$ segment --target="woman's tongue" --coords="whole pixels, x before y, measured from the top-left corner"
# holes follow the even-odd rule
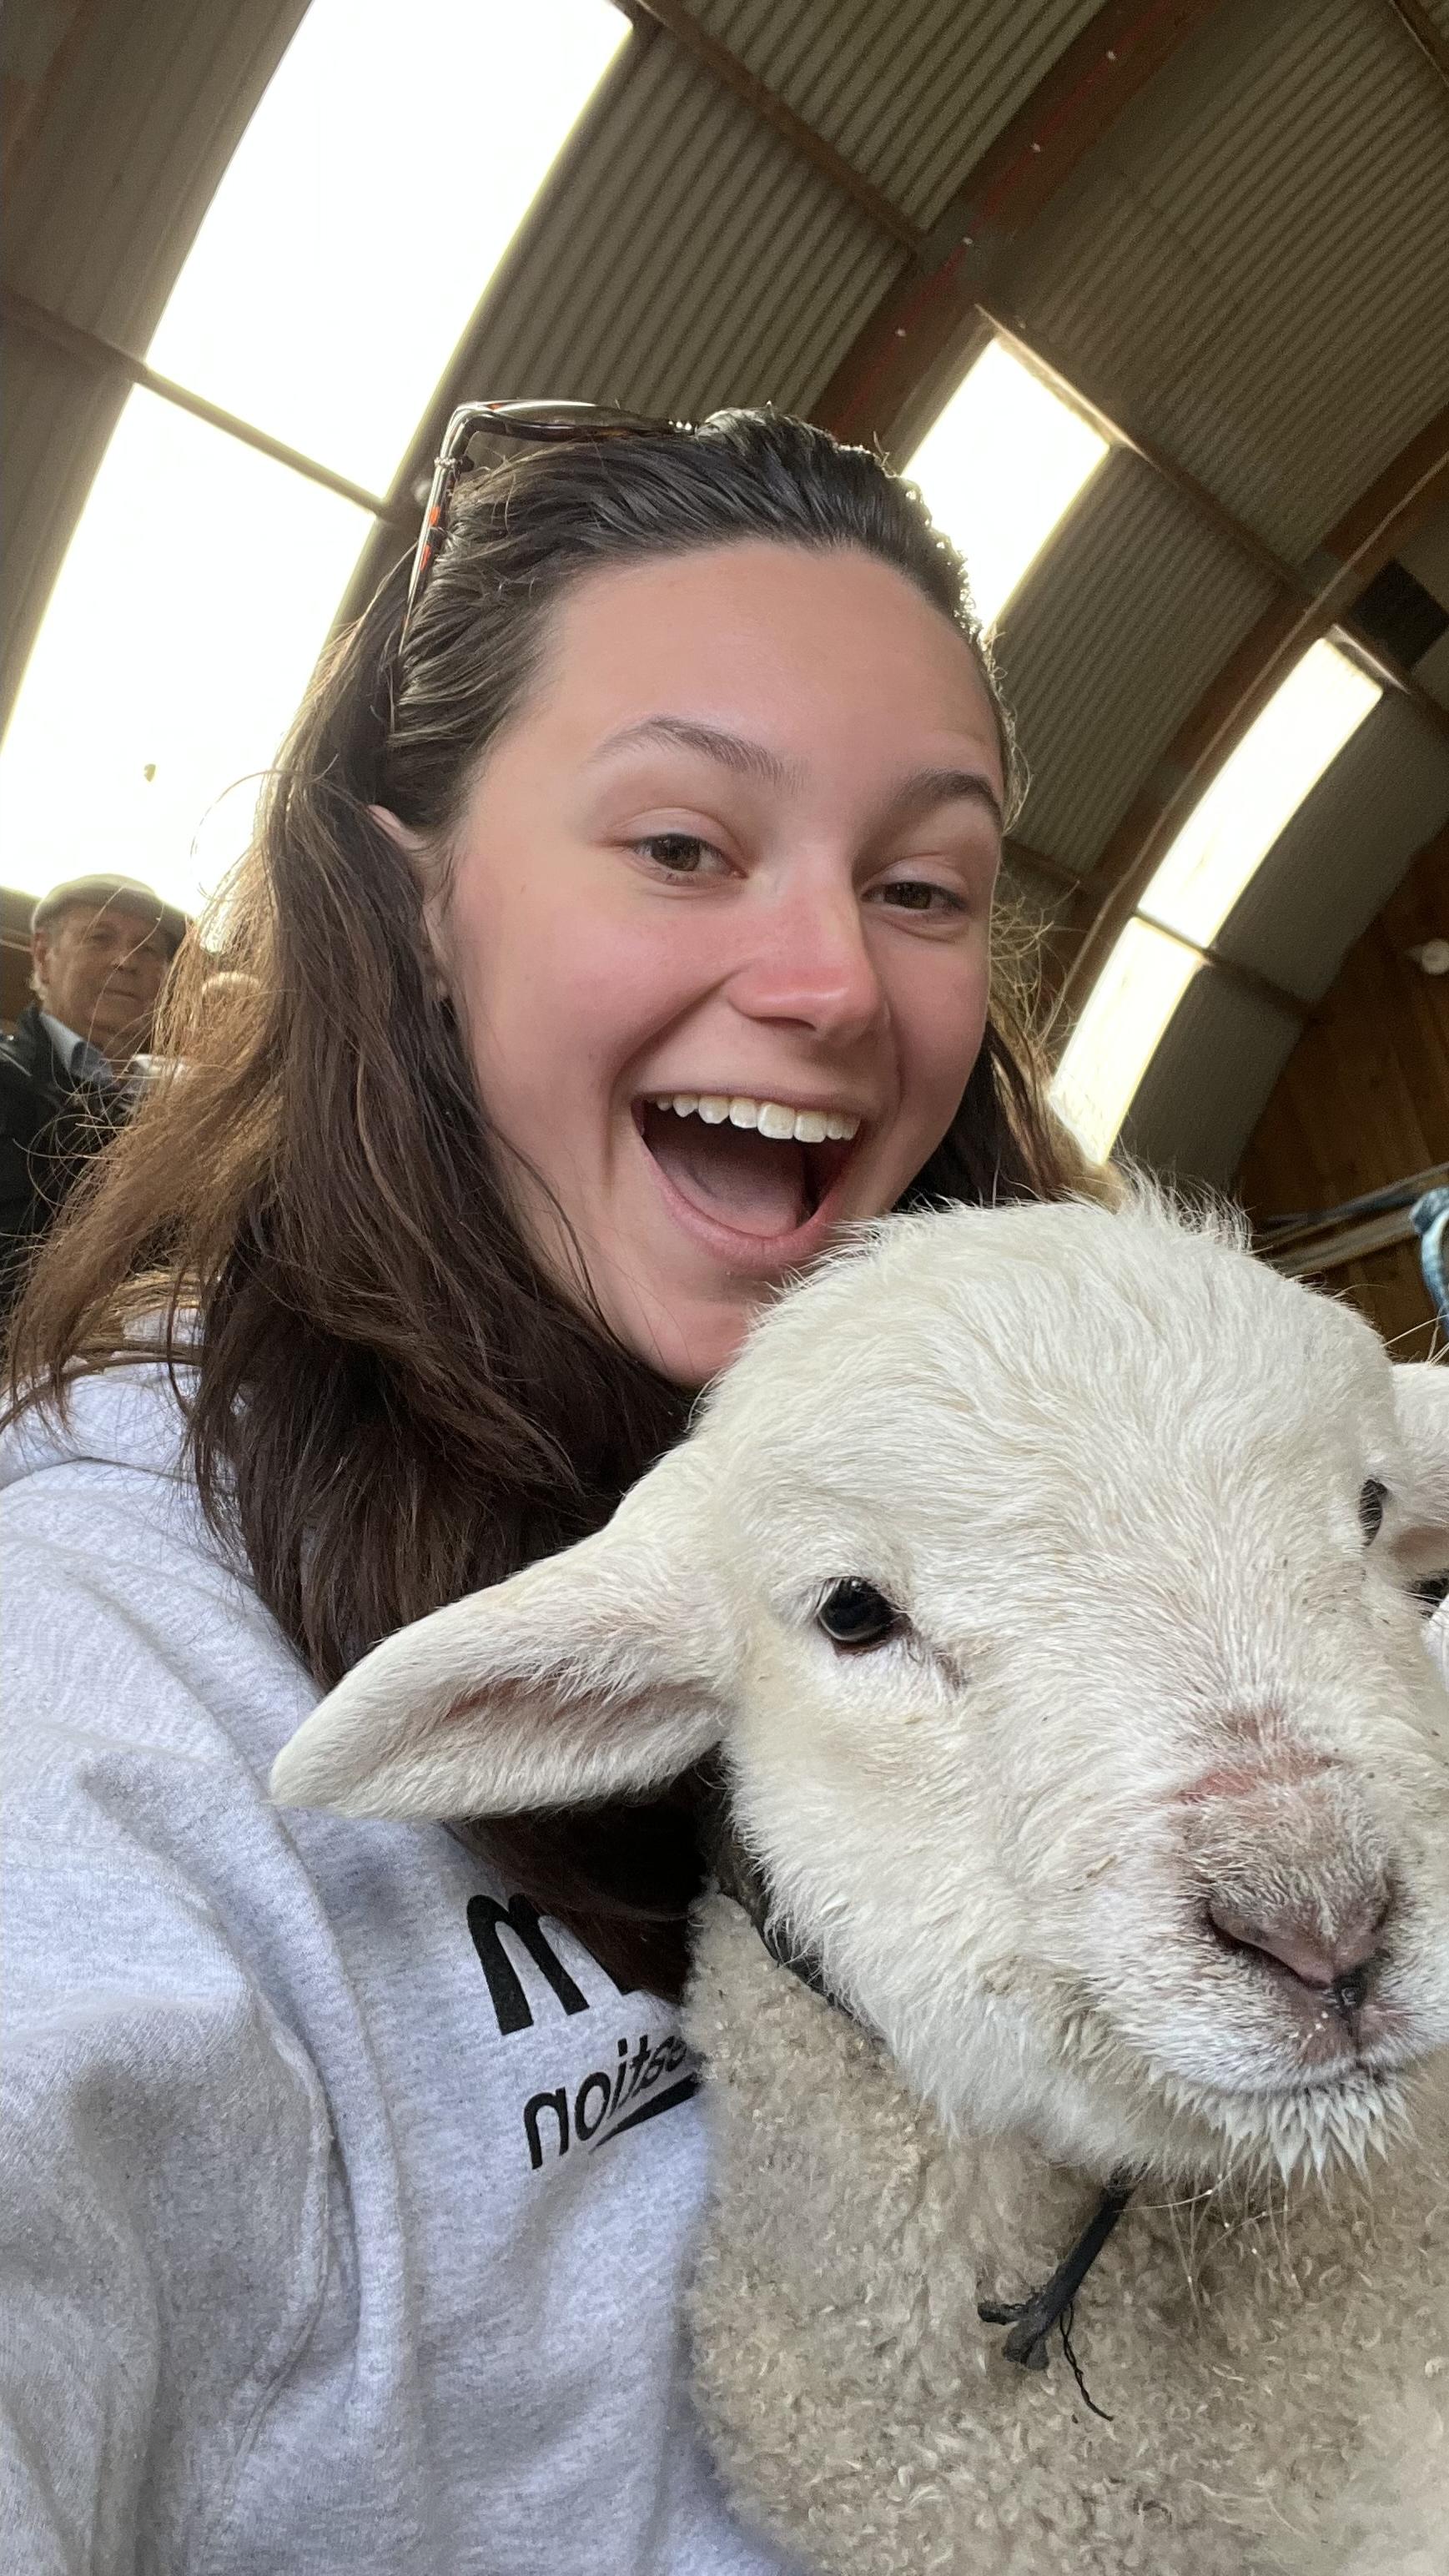
[[[645,1116],[645,1143],[677,1191],[697,1209],[723,1223],[763,1238],[794,1232],[809,1213],[805,1147],[799,1143],[776,1141],[727,1123],[711,1127],[696,1117],[650,1109]]]

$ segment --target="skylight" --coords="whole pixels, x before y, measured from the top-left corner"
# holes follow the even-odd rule
[[[1199,944],[1209,944],[1289,819],[1382,695],[1381,685],[1326,639],[1313,644],[1286,678],[1205,791],[1166,854],[1141,901],[1141,912]]]
[[[1205,961],[1190,947],[1136,918],[1127,924],[1090,993],[1059,1064],[1052,1088],[1053,1103],[1093,1156],[1104,1161],[1114,1145],[1138,1085],[1191,980]]]
[[[312,0],[221,181],[146,354],[153,367],[371,491],[385,493],[475,304],[629,25],[609,0],[409,0]],[[148,393],[130,396],[73,534],[17,699],[1,763],[9,880],[35,893],[62,876],[102,867],[136,872],[189,909],[219,881],[248,838],[256,787],[293,715],[372,521],[354,505]],[[475,387],[479,393],[576,393],[579,387]]]
[[[993,625],[1108,450],[1108,442],[997,339],[977,359],[903,470],[920,488],[934,517],[965,555],[977,615],[985,626]]]
[[[1207,788],[1168,850],[1093,988],[1059,1065],[1053,1087],[1053,1100],[1093,1153],[1103,1158],[1111,1151],[1135,1093],[1192,976],[1204,960],[1193,951],[1210,944],[1290,818],[1379,700],[1382,686],[1324,638],[1306,650]]]
[[[627,19],[606,0],[557,0],[525,7],[506,0],[313,0],[227,167],[146,354],[153,367],[374,491],[386,491],[420,415],[493,271],[600,77],[629,33]],[[580,387],[478,385],[478,395],[576,393]]]
[[[136,874],[189,911],[246,844],[258,773],[274,759],[371,521],[361,509],[149,393],[132,393],[96,476],[52,595],[4,744],[3,785],[7,880],[35,894],[64,877],[101,869]]]

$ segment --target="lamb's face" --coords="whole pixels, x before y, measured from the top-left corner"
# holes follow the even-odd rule
[[[924,1220],[785,1303],[723,1385],[696,1445],[709,1482],[713,1556],[743,1643],[729,1756],[741,1819],[792,1922],[822,1955],[828,1977],[947,2116],[1031,2127],[1052,2151],[1108,2164],[1358,2153],[1385,2124],[1403,2068],[1449,2040],[1449,1698],[1425,1648],[1422,1613],[1392,1555],[1409,1479],[1383,1347],[1354,1316],[1275,1277],[1234,1249],[1155,1222],[1060,1209],[997,1214],[985,1253],[976,1216]]]
[[[1120,1215],[1072,1205],[903,1220],[781,1304],[722,1383],[694,1436],[642,1481],[600,1535],[403,1631],[366,1658],[298,1733],[273,1774],[280,1797],[366,1815],[483,1816],[641,1791],[722,1742],[741,1823],[784,1910],[844,2001],[882,2032],[911,2081],[952,2120],[1030,2130],[1055,2155],[1140,2170],[1362,2154],[1392,2119],[1405,2070],[1449,2041],[1449,1703],[1403,1570],[1426,1532],[1449,1555],[1449,1371],[1394,1369],[1364,1323],[1149,1206]]]

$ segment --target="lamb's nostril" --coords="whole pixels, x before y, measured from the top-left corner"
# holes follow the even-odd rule
[[[1267,1904],[1258,1904],[1217,1888],[1209,1893],[1206,1907],[1209,1922],[1221,1939],[1234,1948],[1258,1953],[1280,1965],[1303,1986],[1329,1995],[1345,2011],[1357,2010],[1365,2000],[1370,1972],[1378,1955],[1390,1906],[1381,1889],[1341,1908],[1332,1920]]]

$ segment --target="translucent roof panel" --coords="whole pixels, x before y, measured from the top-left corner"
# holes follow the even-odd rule
[[[595,86],[629,31],[611,0],[385,0],[313,0],[226,169],[147,352],[150,365],[375,492],[387,490],[410,436],[489,278]],[[480,396],[569,394],[571,386],[488,386]]]
[[[1381,698],[1382,686],[1325,638],[1311,646],[1285,679],[1204,792],[1152,878],[1139,907],[1142,913],[1202,945],[1211,941],[1299,805]]]
[[[920,488],[936,520],[964,553],[977,615],[986,626],[994,624],[1083,487],[1109,451],[1107,441],[1000,342],[993,340],[975,361],[903,470]]]
[[[5,738],[0,775],[7,881],[35,894],[66,876],[102,869],[136,874],[190,910],[246,845],[259,773],[271,762],[298,703],[371,519],[362,510],[151,394],[131,394],[98,472],[63,563]]]
[[[1104,1160],[1115,1143],[1136,1090],[1188,986],[1205,961],[1178,940],[1135,918],[1127,924],[1089,995],[1059,1063],[1052,1086],[1053,1103],[1092,1154]]]

